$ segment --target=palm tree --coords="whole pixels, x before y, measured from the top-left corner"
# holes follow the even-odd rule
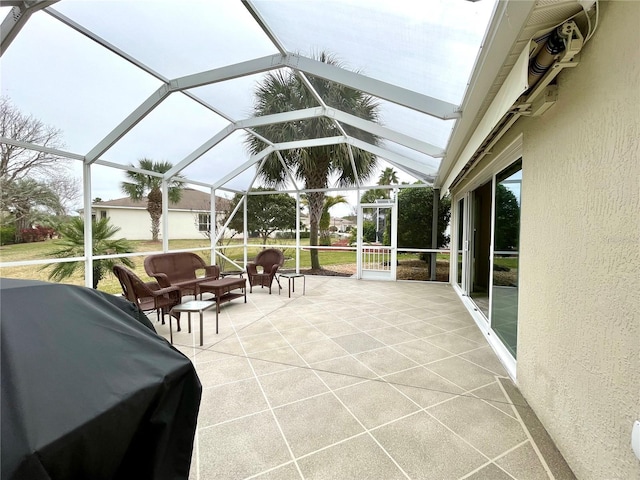
[[[349,147],[344,144],[293,149],[280,152],[284,160],[284,167],[275,152],[266,157],[259,170],[259,178],[268,187],[281,187],[287,183],[287,168],[292,176],[303,183],[305,189],[322,189],[328,187],[329,177],[335,175],[339,186],[355,185],[356,179],[367,180],[375,170],[376,160],[374,155],[356,148],[352,148],[355,167],[355,173],[350,160]],[[288,111],[293,111],[318,106],[317,102],[298,75],[289,70],[280,70],[268,73],[255,90],[254,117]],[[373,98],[360,91],[320,78],[309,76],[309,81],[327,105],[371,121],[377,121],[379,106]],[[276,143],[303,139],[329,137],[342,134],[333,120],[322,117],[255,128],[255,132]],[[318,245],[319,224],[325,196],[324,192],[308,192],[310,225],[310,243],[312,247]],[[377,137],[348,125],[342,125],[347,134],[373,144],[377,144]],[[261,151],[267,146],[258,138],[250,134],[245,141],[252,155]],[[322,62],[336,66],[342,66],[336,59],[322,52],[317,59]],[[320,268],[318,250],[310,248],[312,270]]]
[[[381,174],[377,185],[387,185],[398,184],[399,181],[397,176],[397,172],[391,167],[387,167]]]
[[[111,239],[121,228],[109,224],[109,219],[105,218],[98,221],[92,221],[93,256],[126,253],[135,251],[132,245],[125,238]],[[61,247],[50,254],[53,258],[61,258],[78,257],[84,255],[84,221],[82,217],[73,217],[70,222],[59,227],[58,232],[61,238],[56,244]],[[131,268],[135,267],[134,263],[128,258],[108,259],[93,260],[93,288],[97,289],[99,281],[105,277],[112,269],[114,265],[121,263]],[[55,281],[61,281],[70,277],[85,265],[83,261],[59,263],[45,266],[44,268],[52,268],[48,278]]]
[[[147,200],[147,210],[151,218],[151,225],[152,241],[158,241],[160,219],[162,214],[162,181],[161,177],[154,176],[133,171],[126,171],[127,178],[132,182],[122,182],[121,187],[122,191],[134,201],[142,200],[146,194]],[[183,183],[180,179],[184,178],[176,174],[168,183],[168,197],[170,203],[176,203],[180,200],[182,193]],[[169,162],[155,162],[147,158],[139,159],[139,168],[159,173],[165,173],[174,166]],[[135,167],[131,163],[130,167]]]
[[[390,190],[386,189],[373,189],[365,191],[361,198],[361,203],[374,203],[378,199],[390,198]],[[387,185],[398,184],[399,182],[396,171],[390,167],[386,167],[379,177],[378,185]]]
[[[320,245],[330,245],[330,209],[337,204],[348,203],[347,199],[341,195],[334,196],[325,196],[323,208],[319,223],[320,241]]]

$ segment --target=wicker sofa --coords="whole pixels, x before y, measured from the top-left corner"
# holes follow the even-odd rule
[[[146,257],[144,261],[144,268],[148,275],[155,278],[161,287],[177,286],[180,290],[181,297],[187,294],[195,294],[196,286],[199,282],[214,280],[219,278],[220,271],[218,266],[214,265],[206,265],[203,259],[195,253],[189,252],[174,252],[170,253],[157,254]],[[198,276],[197,271],[203,271],[204,276]]]

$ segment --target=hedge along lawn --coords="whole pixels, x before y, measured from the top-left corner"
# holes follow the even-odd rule
[[[0,261],[5,262],[23,261],[50,258],[50,253],[58,248],[56,240],[0,246]],[[8,267],[0,269],[0,276],[4,277],[48,281],[48,276],[52,268],[41,265],[30,265],[18,267]],[[355,251],[336,251],[320,250],[319,257],[321,266],[356,263]],[[210,243],[207,238],[192,240],[169,240],[169,248],[172,250],[198,248],[210,248]],[[291,245],[291,248],[282,248],[286,258],[285,264],[286,268],[295,268],[295,240],[270,239],[270,244],[281,245]],[[121,293],[120,283],[110,271],[99,283],[98,289],[105,292],[114,294]],[[162,242],[142,241],[131,241],[134,251],[143,252],[160,251],[162,247]],[[146,275],[143,264],[144,256],[130,257],[136,266],[132,269],[143,281],[152,280]],[[240,264],[244,261],[243,246],[219,250]],[[84,268],[80,267],[78,272],[61,283],[79,285],[84,286]],[[248,242],[257,246],[248,248],[248,260],[252,260],[262,248],[262,239],[251,238]],[[309,268],[311,264],[309,250],[300,251],[300,267],[304,269]],[[206,263],[210,263],[210,251],[200,251],[196,253],[202,257]],[[231,244],[242,245],[242,239],[234,239]],[[302,239],[301,246],[308,246],[308,239]],[[219,258],[218,264],[224,267]]]

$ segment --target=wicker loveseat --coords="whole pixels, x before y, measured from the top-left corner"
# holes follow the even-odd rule
[[[161,287],[177,286],[180,290],[181,297],[187,294],[195,294],[196,286],[199,282],[214,280],[219,278],[219,267],[212,265],[206,265],[203,259],[194,253],[190,252],[176,252],[172,253],[167,253],[151,255],[145,258],[144,263],[144,268],[148,275],[155,278]],[[197,276],[197,271],[202,271],[205,276]]]

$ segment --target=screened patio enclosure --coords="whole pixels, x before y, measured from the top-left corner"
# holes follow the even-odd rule
[[[376,185],[380,171],[390,167],[400,174],[401,183],[432,185],[454,125],[463,113],[460,107],[487,25],[495,6],[493,1],[417,2],[289,2],[257,1],[227,2],[84,2],[83,1],[0,1],[4,18],[2,26],[2,91],[19,109],[63,131],[64,148],[52,148],[3,135],[2,143],[74,160],[73,173],[82,179],[84,190],[82,211],[89,225],[92,198],[115,199],[126,170],[160,176],[156,173],[132,168],[141,157],[172,162],[173,168],[163,175],[163,182],[181,174],[187,186],[217,195],[232,195],[261,185],[257,173],[272,156],[283,162],[283,153],[310,147],[334,146],[349,155],[348,176],[353,180],[348,190],[331,176],[326,184],[327,191],[351,195],[354,207],[367,188],[399,188],[391,185]],[[267,73],[296,76],[312,100],[308,108],[282,111],[264,116],[253,116],[254,92]],[[320,83],[365,92],[378,106],[377,119],[368,119],[337,104],[315,85]],[[293,134],[286,143],[269,137],[269,127],[289,128],[319,117],[330,124],[333,135],[317,137]],[[276,191],[289,193],[297,199],[309,191],[304,180],[289,172]],[[367,152],[379,162],[372,175],[361,177],[354,159],[359,151]],[[91,231],[85,236],[86,284],[91,286]],[[251,154],[245,146],[252,136],[260,139],[264,148]],[[170,247],[167,221],[162,224],[163,251]],[[339,62],[333,65],[318,60],[324,52]],[[167,219],[166,187],[162,217]],[[215,201],[211,204],[211,218],[216,218]],[[215,247],[215,234],[211,234],[211,249]],[[48,81],[38,80],[44,71]]]

